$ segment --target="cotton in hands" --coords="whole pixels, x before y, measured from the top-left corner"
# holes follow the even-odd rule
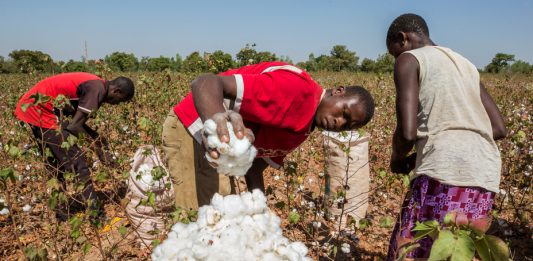
[[[246,137],[239,139],[236,137],[231,123],[227,122],[227,126],[229,134],[229,142],[225,143],[220,141],[216,132],[217,126],[213,120],[210,119],[204,122],[204,133],[207,134],[207,144],[209,148],[215,148],[219,154],[219,158],[215,159],[210,156],[208,152],[206,152],[206,157],[208,161],[217,164],[217,173],[232,176],[244,176],[252,165],[254,159],[257,153],[256,148],[251,144],[250,140]]]

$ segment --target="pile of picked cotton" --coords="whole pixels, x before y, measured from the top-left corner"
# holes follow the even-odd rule
[[[210,205],[203,206],[199,209],[197,221],[189,224],[178,223],[173,226],[166,240],[154,249],[152,256],[152,260],[221,260],[226,261],[285,260],[297,261],[302,260],[311,260],[307,255],[307,247],[301,242],[291,242],[283,236],[280,226],[280,218],[268,209],[265,196],[259,189],[252,192],[246,192],[239,195],[230,195],[223,197],[217,193],[212,199]]]
[[[150,245],[152,241],[158,237],[159,231],[163,231],[165,227],[165,218],[171,211],[174,205],[174,192],[168,172],[162,163],[158,150],[153,146],[141,146],[135,154],[133,158],[132,167],[128,181],[128,191],[126,195],[128,202],[125,209],[129,220],[138,235],[138,241],[142,247]],[[150,195],[155,196],[153,204],[148,204],[150,200]]]
[[[216,130],[217,128],[216,123],[212,120],[207,120],[204,124],[204,132],[208,135],[207,139],[208,147],[216,149],[219,153],[219,158],[217,159],[210,157],[209,153],[206,153],[206,158],[211,162],[217,164],[217,173],[232,176],[244,176],[252,164],[257,152],[256,148],[251,143],[249,139],[245,137],[241,139],[236,138],[232,125],[228,121],[227,126],[229,134],[229,142],[227,143],[221,142],[218,137]]]

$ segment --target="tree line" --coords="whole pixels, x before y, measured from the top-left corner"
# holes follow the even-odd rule
[[[232,55],[219,50],[210,53],[206,52],[202,54],[196,50],[183,59],[178,53],[173,57],[142,57],[138,59],[133,53],[119,52],[114,52],[98,60],[86,60],[84,56],[80,61],[75,60],[63,61],[54,61],[49,54],[32,50],[15,50],[10,53],[8,58],[0,57],[0,73],[33,73],[37,72],[52,73],[81,71],[92,72],[96,71],[98,66],[104,64],[112,71],[128,72],[141,71],[161,71],[168,70],[180,72],[208,72],[217,73],[241,66],[267,61],[284,61],[293,64],[289,57],[277,55],[267,51],[257,51],[254,44],[248,44],[236,54],[235,60]],[[343,45],[335,45],[327,55],[323,54],[315,58],[315,54],[310,54],[307,61],[295,64],[299,67],[311,72],[318,71],[338,71],[386,73],[392,72],[394,67],[394,59],[390,54],[386,53],[379,55],[376,60],[365,58],[359,63],[359,58],[355,52],[348,49]],[[521,60],[516,60],[513,54],[497,53],[490,63],[480,72],[497,73],[518,73],[529,74],[533,73],[533,65]]]

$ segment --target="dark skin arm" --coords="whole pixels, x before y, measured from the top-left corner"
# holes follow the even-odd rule
[[[489,117],[491,123],[493,134],[493,139],[498,140],[507,137],[507,132],[503,118],[497,106],[488,93],[482,83],[480,83],[480,94],[482,103]]]
[[[97,154],[100,160],[106,164],[110,165],[114,165],[112,158],[112,156],[102,150],[104,149],[108,149],[108,145],[106,140],[102,137],[99,137],[98,133],[84,123],[88,120],[89,115],[85,113],[78,110],[66,128],[68,132],[78,137],[82,134],[87,135],[90,139],[94,140],[95,148]]]
[[[248,171],[245,177],[245,178],[249,192],[255,189],[260,189],[264,194],[265,190],[264,181],[262,173],[268,167],[268,163],[262,159],[260,158],[256,158],[253,163],[252,166]]]
[[[217,125],[217,131],[219,138],[222,142],[229,142],[229,136],[228,129],[226,125],[228,121],[232,124],[236,136],[239,140],[246,136],[253,144],[254,138],[253,133],[245,127],[241,116],[237,113],[233,112],[227,113],[223,105],[224,98],[230,99],[234,100],[236,98],[237,88],[234,76],[222,76],[210,74],[206,74],[199,77],[192,82],[192,94],[196,109],[202,121],[204,122],[209,119],[213,119]],[[250,191],[258,187],[264,192],[264,185],[262,173],[267,166],[266,162],[261,159],[255,159],[251,167],[248,171],[245,178]],[[218,152],[214,149],[205,147],[212,158],[219,158]],[[205,139],[204,135],[204,144],[206,144]]]
[[[393,136],[393,148],[390,166],[393,173],[408,173],[414,168],[415,154],[408,156],[408,154],[413,148],[416,142],[419,87],[418,77],[419,71],[419,64],[415,57],[405,52],[396,59],[394,74],[394,78],[396,89],[396,106],[397,126]]]

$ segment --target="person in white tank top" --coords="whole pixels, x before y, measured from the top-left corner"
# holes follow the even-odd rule
[[[396,104],[397,126],[393,136],[393,147],[390,165],[392,173],[407,174],[411,172],[411,190],[406,197],[397,223],[391,237],[388,259],[394,261],[404,244],[411,242],[415,233],[412,230],[417,221],[435,220],[442,222],[447,212],[454,211],[463,214],[470,220],[489,218],[494,197],[499,187],[501,162],[499,150],[494,141],[505,137],[507,132],[500,112],[480,81],[479,74],[475,66],[464,57],[448,48],[438,46],[429,38],[429,30],[423,18],[414,14],[404,14],[395,19],[390,25],[387,35],[386,42],[389,53],[395,57],[394,78],[396,89]],[[420,247],[409,253],[409,258],[428,258],[432,244],[432,239],[427,237],[419,241]]]

